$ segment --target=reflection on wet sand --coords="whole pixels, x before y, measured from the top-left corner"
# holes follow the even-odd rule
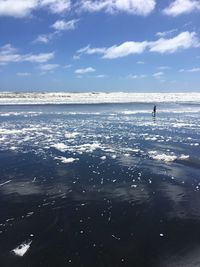
[[[200,201],[199,192],[200,187],[199,172],[199,119],[196,113],[189,113],[179,118],[179,113],[168,114],[159,110],[159,118],[149,116],[150,105],[146,111],[138,105],[137,110],[131,110],[133,106],[122,106],[120,112],[109,106],[105,112],[105,107],[92,107],[92,114],[87,111],[77,114],[67,112],[68,107],[62,107],[63,110],[54,114],[46,107],[36,115],[32,113],[17,115],[12,114],[0,117],[0,166],[1,170],[0,185],[0,209],[1,213],[0,224],[0,260],[3,266],[69,266],[131,266],[145,267],[198,266],[199,258]]]

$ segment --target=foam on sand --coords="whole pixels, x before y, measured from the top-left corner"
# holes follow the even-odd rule
[[[5,182],[0,184],[0,187],[11,182],[13,180],[9,180]]]
[[[74,152],[76,152],[83,153],[83,152],[87,153],[91,153],[98,149],[103,149],[102,145],[100,143],[96,142],[92,143],[88,143],[80,145],[77,145],[72,148],[74,148]]]
[[[12,129],[0,129],[0,135],[9,135],[21,133],[21,131],[20,130]]]
[[[169,155],[171,154],[160,153],[160,154],[156,151],[149,151],[148,153],[150,157],[151,158],[157,160],[168,162],[172,162],[178,159],[179,160],[185,160],[189,158],[189,155],[185,155],[183,154],[179,156],[177,156],[173,154]]]
[[[68,148],[68,146],[63,143],[58,143],[51,146],[52,147],[62,152],[66,152]]]
[[[151,158],[158,160],[164,161],[167,162],[171,162],[177,159],[177,156],[172,155],[168,155],[163,153],[163,154],[152,155]]]
[[[20,256],[21,257],[25,255],[29,249],[32,242],[31,240],[28,240],[24,242],[10,252],[14,253],[16,256]]]
[[[65,132],[65,137],[68,139],[72,139],[76,137],[76,136],[80,134],[76,132]]]
[[[70,157],[72,158],[60,157],[55,157],[56,160],[60,160],[61,162],[65,164],[72,163],[75,161],[78,161],[80,159],[76,158],[74,158]]]
[[[70,146],[63,144],[65,143],[57,143],[50,146],[60,151],[61,152],[67,152],[65,151],[76,153],[81,153],[79,154],[86,153],[91,153],[98,149],[103,149],[102,145],[100,143],[96,142],[92,143],[88,143],[77,145],[68,145]]]
[[[189,159],[189,155],[185,155],[183,154],[177,159],[184,160]]]

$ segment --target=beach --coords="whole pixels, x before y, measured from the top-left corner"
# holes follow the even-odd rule
[[[157,94],[151,97],[138,94],[134,102],[134,95],[115,94],[106,98],[104,93],[96,97],[91,92],[87,99],[82,95],[72,95],[32,96],[25,95],[9,96],[1,94],[0,103],[0,215],[0,261],[2,266],[74,266],[99,267],[108,266],[147,267],[199,266],[200,228],[200,152],[200,94],[168,95]],[[156,115],[152,116],[154,103],[157,107]]]

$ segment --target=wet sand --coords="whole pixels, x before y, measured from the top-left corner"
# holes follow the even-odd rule
[[[199,252],[200,242],[200,178],[199,174],[200,164],[199,150],[200,130],[200,105],[162,104],[158,105],[156,118],[151,116],[152,104],[110,104],[106,105],[67,105],[5,106],[0,109],[0,215],[0,261],[3,266],[100,266],[149,266],[174,267],[200,266]]]

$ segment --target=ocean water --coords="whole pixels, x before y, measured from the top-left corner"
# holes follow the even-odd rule
[[[102,104],[18,105],[0,105],[0,265],[4,267],[10,266],[21,267],[43,266],[106,267],[130,266],[143,267],[179,267],[200,266],[200,103],[157,103],[157,115],[152,117],[153,103]]]

